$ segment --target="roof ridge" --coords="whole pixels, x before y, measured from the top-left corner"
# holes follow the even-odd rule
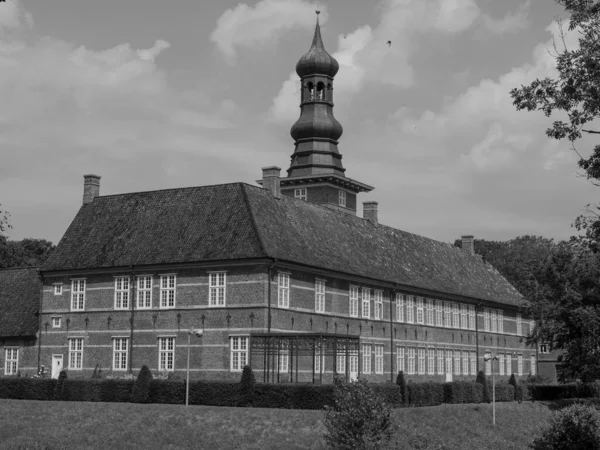
[[[228,186],[238,185],[242,184],[249,185],[248,183],[244,182],[231,182],[229,183],[222,183],[210,185],[193,186],[179,187],[160,189],[156,189],[147,191],[138,191],[123,193],[111,194],[103,195],[99,195],[95,198],[101,198],[123,196],[134,195],[147,194],[159,192],[176,191],[197,189],[201,189],[213,187]]]
[[[248,194],[245,187],[250,185],[243,183],[239,183],[242,191],[243,199],[250,217],[250,219],[254,232],[257,237],[259,245],[261,251],[264,255],[268,256],[268,252],[267,252],[261,235],[257,224],[248,198]]]
[[[17,267],[12,267],[4,268],[0,268],[0,271],[20,270],[39,270],[41,266],[21,266]]]

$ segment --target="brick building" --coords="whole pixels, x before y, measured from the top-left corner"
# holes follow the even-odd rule
[[[137,372],[144,363],[156,372],[185,372],[189,353],[192,378],[239,380],[243,365],[250,364],[259,380],[330,382],[335,371],[351,379],[359,376],[382,382],[394,379],[399,369],[416,379],[473,378],[479,369],[492,370],[483,359],[486,354],[500,355],[495,371],[501,375],[535,373],[535,351],[525,348],[522,338],[531,324],[518,313],[523,297],[492,267],[473,254],[473,236],[463,236],[463,249],[379,224],[376,201],[363,203],[364,217],[357,217],[357,196],[374,188],[346,176],[337,144],[343,129],[333,115],[333,84],[339,65],[324,49],[318,21],[312,45],[295,67],[301,81],[301,115],[291,131],[296,146],[285,178],[277,167],[263,168],[262,187],[239,183],[101,196],[99,175],[84,175],[83,205],[55,250],[41,270],[43,282],[39,355],[42,364],[52,366],[55,377],[63,365],[72,377],[89,376],[96,366],[115,373]],[[188,334],[189,329],[202,330],[202,337]]]

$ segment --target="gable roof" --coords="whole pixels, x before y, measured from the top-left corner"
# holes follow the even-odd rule
[[[39,328],[36,313],[39,309],[41,284],[37,268],[22,268],[18,269],[0,269],[0,338],[35,336]]]
[[[90,204],[83,205],[62,239],[43,267],[43,271],[87,269],[186,262],[229,260],[266,257],[429,290],[515,305],[522,303],[522,296],[491,265],[451,245],[382,225],[375,225],[364,219],[286,196],[276,200],[266,189],[241,183],[96,197]]]

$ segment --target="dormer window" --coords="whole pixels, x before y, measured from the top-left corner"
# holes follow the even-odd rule
[[[340,190],[339,193],[339,206],[346,207],[346,192],[342,190]]]
[[[307,189],[305,188],[296,188],[294,192],[294,197],[301,200],[307,200]]]

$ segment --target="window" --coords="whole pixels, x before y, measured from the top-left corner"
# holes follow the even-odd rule
[[[544,343],[539,345],[539,353],[543,354],[547,354],[550,353],[549,346],[548,344]]]
[[[519,314],[517,314],[516,319],[516,334],[520,336],[521,334],[522,336],[522,324],[521,315]]]
[[[115,288],[114,309],[129,309],[129,277],[115,277]]]
[[[469,352],[467,351],[462,351],[462,371],[463,375],[469,375]]]
[[[83,338],[68,338],[69,344],[68,369],[75,370],[82,370],[83,342]]]
[[[405,361],[405,347],[397,347],[397,370],[399,371],[406,372]]]
[[[426,321],[427,325],[433,326],[435,325],[434,318],[434,307],[433,300],[431,299],[427,299],[427,305],[426,303],[427,309],[427,316]]]
[[[226,298],[226,273],[224,272],[209,273],[209,306],[225,306]]]
[[[283,373],[283,374],[288,372],[289,362],[289,355],[287,350],[280,350],[278,357],[279,359],[279,373]]]
[[[246,364],[247,366],[248,356],[248,336],[235,336],[231,338],[231,371],[237,372],[241,372]]]
[[[315,360],[314,364],[315,370],[315,374],[320,374],[322,369],[323,371],[325,368],[325,356],[323,352],[319,349],[315,347]]]
[[[530,322],[530,334],[533,333],[533,332],[535,328],[535,322],[536,321],[532,320]]]
[[[128,338],[113,338],[113,370],[127,370],[128,350]]]
[[[468,319],[468,309],[467,305],[463,304],[460,305],[461,313],[461,328],[463,329],[467,329],[469,328]]]
[[[375,319],[377,319],[381,320],[383,317],[382,312],[383,312],[382,291],[378,290],[374,290],[374,301],[375,315]]]
[[[507,355],[506,353],[506,374],[508,375],[512,375],[512,356],[509,352]]]
[[[523,356],[524,355],[521,354],[517,355],[517,374],[520,376],[524,375],[523,374]]]
[[[86,279],[72,279],[71,294],[71,310],[84,310],[85,298]]]
[[[175,341],[175,337],[158,337],[159,345],[159,371],[174,371],[174,361]]]
[[[468,305],[469,321],[469,329],[474,330],[476,329],[476,321],[475,306],[473,305]]]
[[[503,324],[504,320],[503,316],[503,312],[502,310],[498,310],[497,312],[498,316],[498,331],[499,333],[503,333]]]
[[[175,297],[176,275],[160,275],[160,308],[171,308],[175,306]]]
[[[405,295],[400,294],[396,294],[396,320],[399,322],[404,322],[405,320],[404,311]]]
[[[445,350],[446,360],[446,374],[452,374],[452,350]]]
[[[363,344],[362,348],[363,350],[363,373],[366,374],[370,374],[371,372],[371,345],[369,344]]]
[[[454,374],[456,375],[460,375],[461,373],[461,353],[458,349],[453,351],[454,357]]]
[[[498,359],[499,375],[501,376],[505,375],[504,354],[500,354],[498,355]]]
[[[452,321],[451,306],[450,302],[444,302],[444,326],[450,328],[452,325]]]
[[[57,283],[55,284],[54,285],[54,295],[62,295],[63,291],[63,284],[61,283]]]
[[[16,375],[18,372],[18,348],[5,348],[5,360],[4,375]]]
[[[345,346],[341,345],[338,345],[337,350],[336,372],[342,374],[346,373],[346,359]]]
[[[294,195],[296,199],[305,200],[306,202],[307,198],[307,192],[306,188],[296,188],[294,192]]]
[[[137,301],[137,309],[150,309],[152,306],[152,276],[137,276],[137,287],[136,291]]]
[[[497,332],[497,310],[491,310],[491,331],[493,332]]]
[[[485,361],[485,374],[487,375],[491,375],[492,373],[492,369],[491,364],[492,366],[492,360],[490,359],[486,360],[488,361],[483,360]],[[484,358],[487,357],[491,357],[491,353],[490,352],[486,352],[484,355]]]
[[[346,192],[341,190],[339,192],[339,206],[346,207]]]
[[[477,356],[476,352],[472,352],[474,351],[470,352],[470,365],[471,371],[470,369],[471,375],[477,375]]]
[[[436,312],[436,326],[441,327],[443,326],[443,305],[442,301],[438,300],[436,300],[436,306],[435,304]]]
[[[484,331],[490,331],[490,310],[486,308],[484,308]]]
[[[445,372],[444,371],[444,350],[440,349],[437,349],[437,374],[442,376]]]
[[[383,364],[384,346],[382,345],[376,345],[374,346],[375,354],[375,373],[378,374],[383,374]]]
[[[430,376],[435,374],[435,349],[431,348],[430,347],[427,351],[428,353],[427,372]]]
[[[415,374],[415,348],[413,347],[409,347],[408,350],[408,368],[407,373],[410,374]]]
[[[411,296],[407,296],[406,299],[406,319],[407,323],[414,323],[414,298]]]
[[[453,328],[460,328],[460,315],[459,304],[457,303],[452,303],[453,319]]]
[[[420,324],[424,324],[424,300],[421,296],[416,299],[417,319],[417,323]]]
[[[53,317],[51,318],[52,328],[60,328],[61,326],[61,317]]]
[[[536,356],[532,355],[530,357],[530,374],[533,376],[535,376],[537,371],[536,362]]]
[[[350,352],[349,353],[349,371],[353,381],[358,374],[359,359],[357,351],[352,351]]]
[[[325,280],[316,280],[315,285],[315,311],[321,313],[325,312]]]
[[[350,286],[349,305],[349,313],[351,317],[358,317],[358,301],[359,291],[358,287],[354,286]]]
[[[370,296],[371,292],[370,289],[363,288],[362,291],[362,317],[370,318]]]
[[[278,273],[278,307],[289,308],[289,293],[290,275],[286,273]]]
[[[425,374],[425,348],[418,348],[418,374]]]

